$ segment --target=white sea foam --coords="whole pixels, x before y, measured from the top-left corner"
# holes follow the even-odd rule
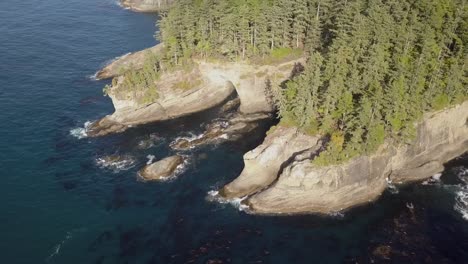
[[[181,137],[176,137],[174,141],[170,143],[170,147],[174,149],[177,149],[176,144],[181,141],[193,142],[194,141],[200,139],[204,137],[204,136],[203,132],[202,134],[195,135],[197,134],[190,133],[190,135],[189,136]],[[195,146],[190,146],[189,150],[195,148]]]
[[[459,172],[457,176],[464,184],[460,185],[460,186],[459,190],[455,193],[455,202],[454,209],[461,214],[464,219],[468,221],[468,169],[465,168]]]
[[[97,73],[96,71],[93,75],[89,75],[87,76],[89,80],[96,81],[98,80],[97,77],[99,70]]]
[[[207,193],[206,200],[210,202],[217,202],[221,204],[229,204],[234,207],[236,208],[240,211],[248,211],[249,207],[245,204],[243,202],[247,197],[247,196],[240,198],[226,199],[223,197],[219,195],[219,191],[215,190],[212,190]]]
[[[432,176],[432,177],[422,182],[422,185],[431,185],[440,184],[441,182],[441,178],[442,174],[439,173]]]
[[[387,188],[389,189],[390,193],[394,194],[398,194],[399,192],[399,191],[395,184],[393,184],[392,180],[389,178],[386,179],[387,183]]]
[[[137,147],[140,149],[149,149],[163,143],[163,138],[162,138],[155,134],[152,134],[148,137],[150,138],[147,138],[140,140]]]
[[[155,158],[155,156],[153,155],[149,155],[147,156],[148,160],[146,164],[148,165],[152,164]]]
[[[97,166],[103,169],[107,169],[111,170],[115,173],[117,173],[121,171],[129,170],[131,168],[135,166],[135,159],[131,156],[126,155],[128,156],[108,156],[100,157],[95,160]]]
[[[173,180],[177,178],[186,171],[190,163],[190,158],[187,156],[183,156],[183,160],[185,161],[179,165],[178,165],[172,175],[169,176],[161,179],[163,181],[169,181]]]
[[[70,130],[70,135],[71,135],[76,138],[81,139],[85,138],[89,135],[87,135],[87,131],[89,127],[92,123],[91,121],[86,121],[83,127],[75,128]]]
[[[464,188],[456,193],[454,209],[460,213],[465,220],[468,220],[468,187],[465,186]]]
[[[124,9],[129,10],[130,8],[131,7],[123,6],[121,2],[122,1],[116,0],[118,1],[113,1],[114,4]]]
[[[333,218],[342,219],[346,216],[345,215],[342,211],[335,211],[337,212],[332,212],[327,215],[331,217]]]

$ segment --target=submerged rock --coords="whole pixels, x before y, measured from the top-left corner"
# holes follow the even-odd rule
[[[207,126],[205,132],[197,136],[181,138],[176,139],[171,145],[171,148],[178,150],[187,150],[204,145],[218,143],[222,142],[239,140],[243,136],[256,129],[259,125],[259,121],[267,118],[271,118],[271,115],[263,114],[246,115],[238,114],[233,117],[225,121],[217,121]]]
[[[443,170],[443,164],[468,151],[468,101],[461,104],[442,111],[426,114],[417,127],[417,136],[409,145],[397,145],[389,141],[380,147],[374,154],[357,157],[341,165],[325,166],[317,166],[311,162],[317,153],[306,151],[307,155],[299,155],[293,148],[303,145],[313,146],[317,149],[319,142],[318,138],[309,136],[293,137],[295,131],[291,128],[279,128],[267,136],[263,144],[244,156],[245,167],[241,175],[231,183],[225,186],[221,192],[225,197],[238,197],[250,195],[246,202],[250,208],[249,212],[263,214],[328,213],[339,211],[374,200],[379,197],[389,182],[404,183],[427,178]]]
[[[126,130],[128,127],[120,123],[114,121],[108,117],[105,117],[93,123],[86,129],[86,135],[90,137],[95,137],[102,136],[113,133],[120,133]]]
[[[175,173],[177,169],[184,161],[183,157],[177,155],[168,157],[159,161],[155,162],[144,167],[139,173],[140,176],[144,181],[162,180],[166,179]]]
[[[240,104],[241,103],[240,98],[236,97],[236,98],[229,101],[221,107],[220,111],[221,113],[225,113],[236,110],[239,108]]]

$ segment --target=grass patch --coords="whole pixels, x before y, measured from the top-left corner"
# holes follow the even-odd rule
[[[251,59],[252,64],[267,65],[271,65],[278,64],[298,59],[302,57],[304,53],[302,49],[284,48],[277,48],[272,51],[269,55],[262,57],[255,57]]]
[[[203,84],[203,80],[200,78],[193,80],[185,80],[178,82],[173,85],[172,84],[172,89],[178,90],[187,91],[195,87],[197,87]]]

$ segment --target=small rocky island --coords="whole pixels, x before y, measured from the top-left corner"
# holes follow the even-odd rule
[[[407,3],[389,3],[368,6],[360,13],[358,0],[344,7],[323,8],[319,2],[306,6],[312,15],[296,16],[298,10],[286,9],[279,1],[255,6],[256,14],[266,20],[250,20],[233,30],[229,21],[243,21],[251,8],[226,10],[224,15],[232,20],[191,20],[196,14],[215,15],[224,5],[209,6],[199,3],[150,0],[123,0],[122,4],[137,11],[157,11],[170,7],[168,12],[159,23],[161,44],[141,51],[124,55],[108,65],[97,74],[98,79],[115,78],[105,91],[114,104],[115,112],[95,122],[87,132],[89,136],[103,136],[124,131],[130,127],[182,117],[217,107],[234,110],[225,116],[227,122],[211,124],[200,138],[175,142],[170,146],[175,150],[188,149],[213,142],[224,135],[248,134],[259,120],[279,115],[279,124],[271,128],[262,144],[244,155],[245,167],[239,177],[224,186],[218,194],[226,199],[242,198],[250,213],[273,214],[332,213],[376,200],[390,184],[401,184],[422,180],[442,171],[445,163],[468,151],[468,90],[466,86],[466,35],[460,33],[463,27],[457,9],[452,6],[438,13],[431,11],[424,16],[415,7],[409,24],[409,14],[402,11]],[[139,173],[144,180],[161,179],[170,176],[183,161],[182,156],[176,155],[146,166]],[[266,22],[275,8],[285,8],[284,16],[290,15],[295,23],[287,24],[279,31]],[[192,27],[180,26],[176,21],[192,21]],[[442,25],[451,23],[452,29],[439,32]],[[349,21],[350,26],[329,21]],[[345,18],[358,17],[351,22]],[[430,16],[439,18],[427,21]]]

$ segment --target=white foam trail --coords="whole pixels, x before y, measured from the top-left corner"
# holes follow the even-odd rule
[[[75,128],[70,130],[70,135],[71,135],[76,138],[81,139],[88,137],[87,132],[87,131],[89,127],[92,123],[91,121],[86,121],[83,127]]]
[[[115,157],[115,158],[111,156],[104,156],[106,157],[101,157],[96,159],[95,161],[98,167],[111,170],[115,173],[128,170],[135,166],[135,162],[136,162],[134,158],[130,156]]]
[[[249,207],[246,205],[242,203],[247,197],[247,196],[242,197],[240,198],[226,199],[223,197],[219,196],[219,191],[216,190],[212,190],[207,193],[206,200],[210,202],[217,202],[221,204],[229,204],[234,207],[236,208],[240,211],[244,211],[244,212],[248,211]]]
[[[61,249],[67,241],[73,238],[73,234],[76,232],[84,231],[86,229],[80,228],[82,229],[78,229],[70,231],[67,232],[65,237],[61,242],[54,246],[54,247],[51,254],[46,258],[46,262],[49,263],[53,257],[57,256],[60,252]]]

